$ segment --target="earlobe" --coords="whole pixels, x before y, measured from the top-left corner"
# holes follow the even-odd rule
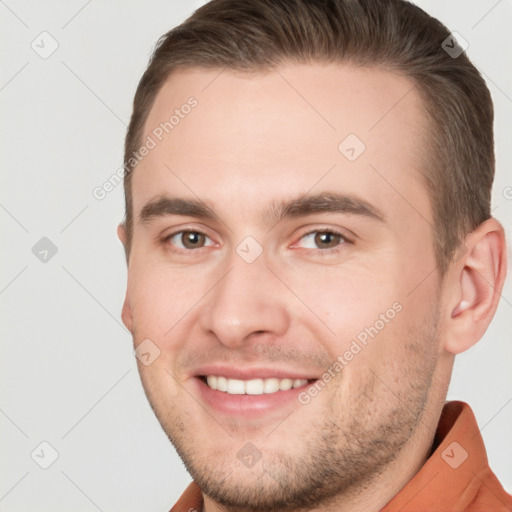
[[[125,248],[126,246],[126,242],[127,238],[126,233],[126,227],[124,223],[120,223],[117,228],[117,234],[119,239],[122,243]]]
[[[128,301],[128,299],[126,296],[123,306],[121,315],[123,323],[132,334],[132,309]],[[117,234],[119,239],[122,243],[126,252],[126,243],[127,237],[126,232],[126,228],[124,223],[120,223],[117,228]]]
[[[444,349],[453,354],[458,354],[473,346],[484,334],[494,315],[497,308],[506,273],[506,248],[503,228],[496,219],[491,218],[486,221],[466,237],[465,244],[467,250],[464,257],[454,263],[454,267],[449,271],[455,273],[451,280],[453,289],[448,328],[445,334]]]
[[[129,263],[129,256],[128,239],[126,227],[125,223],[123,222],[118,225],[117,229],[117,233],[118,237],[122,244],[124,249],[127,266]]]
[[[133,321],[132,309],[128,302],[128,299],[125,299],[122,310],[122,315],[121,315],[123,323],[128,330],[133,334],[132,331],[132,319]]]

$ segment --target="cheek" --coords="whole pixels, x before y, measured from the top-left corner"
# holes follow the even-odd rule
[[[312,273],[301,273],[293,280],[293,288],[303,301],[315,314],[298,315],[304,308],[297,309],[295,315],[301,322],[309,324],[309,329],[316,334],[315,338],[324,346],[333,360],[340,359],[351,379],[358,380],[371,367],[378,372],[384,371],[393,380],[401,370],[394,362],[410,358],[411,348],[426,334],[417,330],[420,325],[427,330],[432,323],[436,304],[437,282],[434,274],[411,293],[413,286],[423,278],[417,268],[408,271],[405,262],[381,260],[381,265],[374,264],[371,269],[353,268],[340,268],[316,274],[312,280]]]
[[[293,279],[291,288],[295,291],[303,303],[314,315],[308,312],[307,316],[301,316],[301,320],[308,318],[312,328],[317,332],[319,340],[329,340],[331,356],[336,357],[347,349],[353,339],[359,338],[362,343],[368,336],[365,332],[375,326],[379,332],[397,316],[397,311],[400,307],[395,284],[388,274],[386,281],[380,276],[364,269],[346,266],[337,268],[336,270],[311,272],[302,272]],[[302,306],[295,315],[305,310]]]
[[[130,271],[128,286],[129,301],[132,306],[133,323],[137,333],[137,341],[142,339],[149,338],[163,351],[171,350],[183,337],[180,333],[185,328],[190,317],[194,315],[195,307],[205,295],[207,279],[198,273],[194,274],[188,269],[186,273],[166,265],[154,263],[150,264],[134,264]]]
[[[400,392],[401,387],[398,382],[411,382],[430,370],[435,361],[438,351],[438,304],[435,283],[423,283],[421,290],[417,289],[414,293],[402,291],[392,308],[378,319],[384,322],[377,321],[373,325],[372,332],[368,340],[368,348],[360,362],[369,366],[384,379],[391,389],[396,385],[396,393]],[[371,332],[365,328],[366,333]]]

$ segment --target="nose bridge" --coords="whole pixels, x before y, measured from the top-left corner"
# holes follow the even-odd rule
[[[210,294],[202,314],[200,323],[203,330],[213,332],[221,343],[234,347],[243,343],[251,333],[263,332],[279,335],[285,333],[289,320],[289,316],[285,296],[278,280],[266,266],[267,262],[264,253],[252,261],[235,252],[229,260],[229,270],[215,286]],[[242,249],[246,247],[241,243]]]

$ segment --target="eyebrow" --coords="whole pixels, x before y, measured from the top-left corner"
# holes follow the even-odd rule
[[[273,226],[286,218],[293,218],[322,213],[341,213],[358,215],[385,223],[385,215],[379,209],[362,199],[352,195],[348,195],[331,192],[318,193],[320,194],[302,196],[288,200],[284,200],[273,202],[265,213],[263,218],[265,222]],[[216,220],[217,216],[212,207],[205,202],[194,198],[174,198],[163,195],[148,201],[141,210],[139,216],[139,222],[148,223],[155,219],[172,215],[189,216],[207,220]]]

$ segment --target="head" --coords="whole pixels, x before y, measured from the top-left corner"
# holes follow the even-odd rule
[[[425,456],[447,389],[454,356],[481,338],[494,313],[505,275],[503,229],[490,215],[490,196],[494,172],[492,103],[485,83],[465,54],[453,59],[441,46],[450,35],[443,25],[413,5],[402,1],[214,0],[195,12],[188,20],[162,37],[138,87],[125,147],[126,220],[118,229],[128,260],[128,289],[122,316],[136,343],[159,355],[149,364],[138,363],[144,389],[160,422],[191,473],[209,498],[229,506],[291,509],[356,495],[365,484],[393,473],[406,480]],[[402,458],[412,451],[417,457],[407,467]]]

